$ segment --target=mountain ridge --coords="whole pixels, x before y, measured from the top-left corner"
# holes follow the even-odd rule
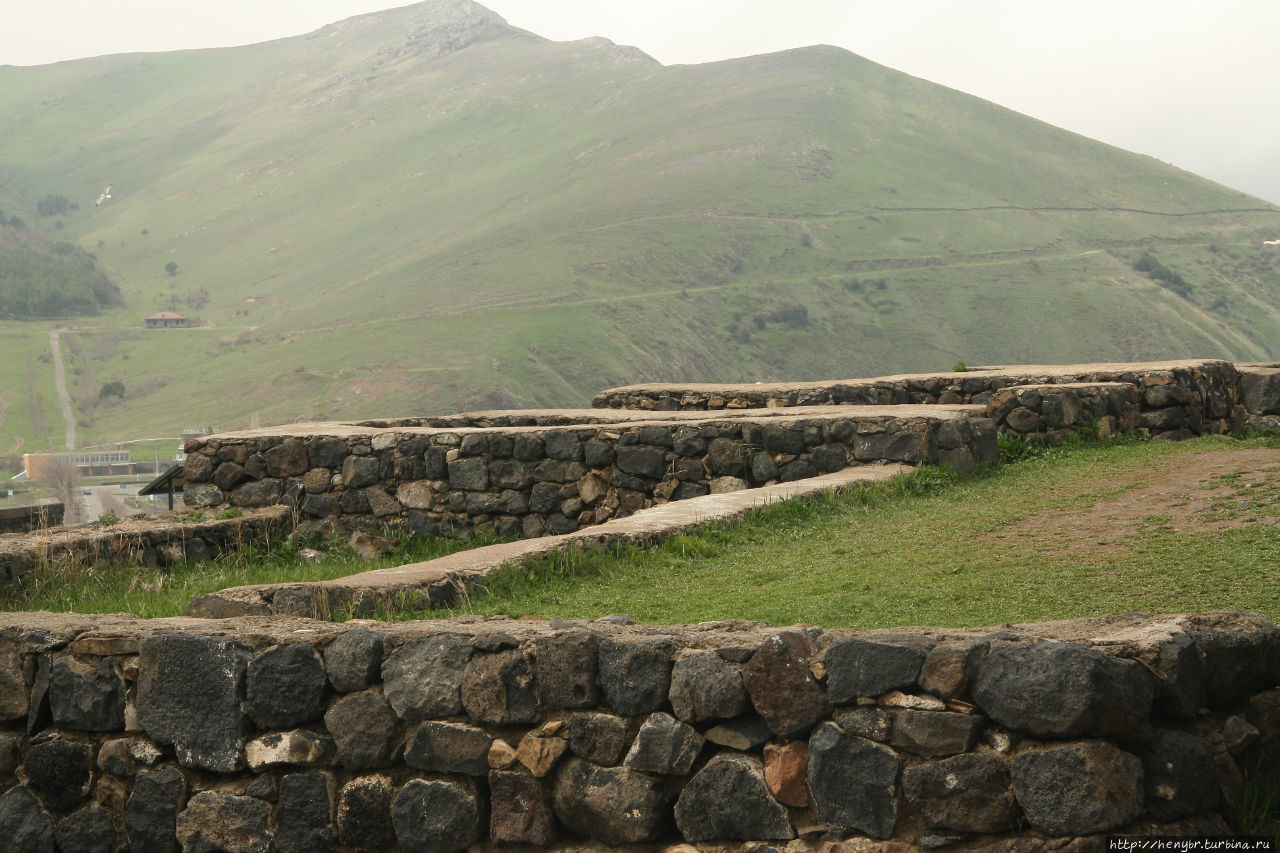
[[[444,0],[359,16],[300,36],[237,48],[97,58],[30,69],[0,68],[0,112],[14,119],[0,131],[0,206],[97,254],[130,302],[64,337],[83,347],[77,416],[93,442],[119,441],[147,425],[182,426],[175,410],[227,426],[310,417],[371,417],[501,405],[581,405],[602,387],[648,380],[812,379],[944,368],[958,360],[1000,363],[1208,356],[1248,360],[1273,358],[1280,335],[1280,272],[1260,241],[1280,225],[1279,208],[1146,157],[1114,148],[826,45],[698,65],[667,65],[603,38],[556,43],[511,26],[476,3]],[[48,341],[5,323],[17,360],[0,387],[20,387]],[[141,317],[162,307],[200,314],[206,327],[169,336],[138,334]],[[1153,251],[1191,283],[1187,296],[1172,293],[1133,267],[1142,251]],[[27,215],[46,192],[80,199],[81,211],[56,219]],[[97,387],[110,378],[137,392],[109,410],[94,405]],[[113,198],[100,207],[88,203],[110,182]],[[163,386],[147,373],[163,364]]]

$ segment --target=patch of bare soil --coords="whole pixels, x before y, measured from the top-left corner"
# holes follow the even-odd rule
[[[1115,472],[1080,486],[1079,493],[1083,507],[1064,494],[1062,502],[1048,506],[987,536],[994,541],[1036,540],[1045,551],[1085,559],[1104,556],[1110,551],[1130,545],[1136,537],[1154,532],[1210,532],[1259,523],[1280,525],[1280,450],[1253,448],[1240,450],[1219,450],[1196,454],[1176,454],[1147,469]]]

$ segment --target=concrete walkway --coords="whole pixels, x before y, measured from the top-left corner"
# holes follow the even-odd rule
[[[445,605],[501,567],[575,547],[635,543],[657,543],[672,535],[712,522],[735,518],[770,503],[819,492],[884,481],[913,470],[912,466],[896,464],[851,467],[828,475],[764,487],[671,502],[640,511],[632,515],[567,534],[516,541],[463,551],[435,560],[382,569],[315,583],[262,585],[234,587],[194,599],[187,614],[215,618],[272,613],[325,618],[331,614],[348,610],[357,614],[372,614],[380,607]]]

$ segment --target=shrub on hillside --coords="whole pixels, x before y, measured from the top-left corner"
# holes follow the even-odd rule
[[[1132,264],[1134,269],[1152,279],[1162,286],[1186,298],[1190,297],[1192,290],[1191,285],[1178,273],[1165,265],[1149,252],[1145,252],[1139,259]]]

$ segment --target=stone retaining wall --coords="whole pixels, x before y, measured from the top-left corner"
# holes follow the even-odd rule
[[[1241,365],[1244,373],[1228,361],[1188,360],[1167,362],[983,368],[962,372],[902,375],[860,380],[757,385],[665,384],[634,385],[605,390],[595,397],[592,404],[596,408],[656,410],[711,410],[801,406],[969,403],[988,405],[1001,391],[1019,386],[1090,383],[1125,383],[1135,389],[1138,418],[1134,424],[1155,434],[1184,431],[1188,434],[1237,432],[1245,428],[1250,415],[1280,414],[1280,375],[1280,371],[1257,365]],[[1249,377],[1251,410],[1241,404],[1243,375]]]
[[[816,476],[853,466],[881,463],[948,464],[961,471],[998,460],[994,425],[977,406],[845,407],[718,416],[690,413],[663,418],[610,417],[603,424],[441,428],[403,425],[316,424],[211,436],[186,445],[184,501],[188,507],[289,505],[304,519],[338,519],[353,526],[400,524],[423,536],[491,529],[509,537],[563,534],[669,501]]]
[[[0,832],[14,850],[96,849],[277,851],[284,853],[400,849],[438,853],[523,844],[554,850],[652,850],[681,841],[702,850],[842,853],[868,849],[866,839],[892,840],[927,849],[1061,849],[1069,840],[1113,834],[1201,835],[1227,833],[1248,773],[1262,792],[1280,779],[1280,630],[1260,617],[1221,613],[1151,618],[1127,616],[989,630],[903,629],[868,633],[730,622],[671,627],[636,626],[617,616],[594,622],[471,621],[339,624],[288,619],[166,620],[43,614],[0,614]]]
[[[43,528],[61,525],[64,517],[64,506],[61,502],[0,508],[0,534],[26,533]]]
[[[16,579],[38,565],[83,566],[101,562],[122,562],[140,566],[169,565],[187,561],[196,562],[214,559],[274,533],[287,534],[293,526],[292,514],[287,507],[275,506],[246,512],[241,517],[200,521],[127,521],[108,526],[56,528],[22,535],[0,536],[0,585]]]

